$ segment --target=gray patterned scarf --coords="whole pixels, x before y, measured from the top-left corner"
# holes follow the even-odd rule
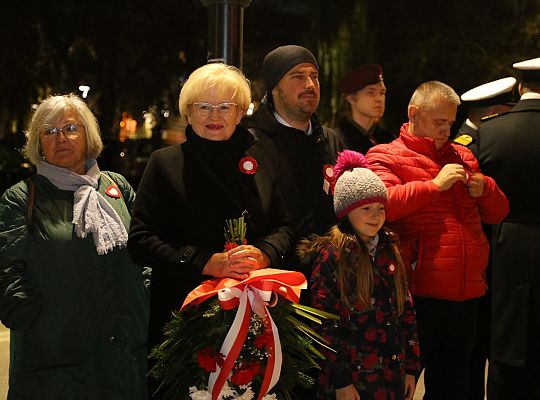
[[[103,255],[109,252],[116,246],[125,247],[127,243],[127,232],[118,214],[101,193],[97,191],[100,173],[99,168],[95,159],[89,159],[86,163],[87,171],[85,175],[79,175],[64,168],[53,165],[44,161],[37,162],[37,173],[45,177],[60,190],[74,191],[73,222],[77,236],[84,239],[90,232],[92,234],[98,255]]]

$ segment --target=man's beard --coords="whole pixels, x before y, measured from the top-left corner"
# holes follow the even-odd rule
[[[292,118],[297,121],[304,121],[309,120],[310,116],[315,113],[319,103],[319,99],[316,100],[316,102],[291,102],[281,89],[278,86],[278,91],[277,95],[279,98],[285,109],[285,112]],[[299,97],[305,94],[312,94],[316,96],[315,92],[311,90],[305,91],[300,94]]]

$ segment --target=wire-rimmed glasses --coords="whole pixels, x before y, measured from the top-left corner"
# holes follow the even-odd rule
[[[80,131],[80,127],[81,128],[85,126],[75,123],[69,123],[64,126],[60,128],[55,127],[47,128],[41,133],[44,138],[51,138],[56,137],[61,132],[68,138],[73,138],[79,135]]]
[[[213,105],[209,103],[205,102],[194,102],[191,106],[194,111],[201,117],[208,117],[212,113],[214,109],[217,109],[219,116],[229,116],[233,114],[236,110],[238,105],[236,103],[228,102],[221,103],[217,105]]]

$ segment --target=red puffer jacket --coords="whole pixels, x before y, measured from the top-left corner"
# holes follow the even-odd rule
[[[376,146],[369,151],[366,157],[375,173],[383,180],[390,194],[386,218],[390,226],[399,233],[405,262],[411,264],[411,290],[413,295],[455,301],[461,301],[483,296],[486,289],[484,275],[489,253],[489,245],[480,223],[498,224],[510,210],[508,200],[492,178],[485,176],[484,194],[478,198],[471,197],[465,184],[458,182],[442,193],[432,181],[446,164],[455,163],[463,165],[468,174],[480,172],[477,160],[466,147],[454,145],[447,141],[438,151],[431,138],[414,136],[408,133],[408,124],[403,124],[399,138],[390,143]]]

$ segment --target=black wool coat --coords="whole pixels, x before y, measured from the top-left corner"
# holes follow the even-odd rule
[[[502,223],[493,229],[492,253],[493,257],[491,289],[492,303],[492,331],[491,356],[496,361],[518,367],[538,365],[537,357],[540,352],[540,211],[538,200],[540,196],[540,186],[535,181],[540,174],[540,99],[522,100],[510,111],[482,123],[479,129],[479,153],[478,157],[482,171],[487,175],[493,177],[506,195],[510,204],[510,212]]]
[[[187,142],[155,151],[150,158],[138,189],[128,242],[128,249],[132,257],[138,264],[152,267],[150,329],[149,341],[151,346],[161,343],[163,338],[161,332],[163,325],[170,320],[171,310],[179,309],[188,293],[208,277],[201,273],[211,254],[224,251],[224,228],[226,219],[239,218],[245,209],[251,215],[247,220],[247,242],[262,250],[270,257],[272,267],[282,267],[282,262],[292,250],[295,236],[277,187],[280,171],[275,161],[277,157],[275,150],[267,138],[258,138],[248,131],[238,127],[230,140],[217,142],[201,138],[188,126],[186,133]],[[239,160],[249,155],[259,163],[255,174],[242,173],[239,167]]]
[[[345,148],[343,141],[335,131],[321,125],[315,115],[310,116],[313,132],[309,135],[297,129],[280,124],[276,119],[267,104],[262,104],[252,118],[245,118],[242,123],[246,127],[252,128],[270,138],[278,150],[285,177],[282,182],[283,194],[291,214],[296,222],[299,236],[303,237],[313,233],[323,234],[337,222],[333,206],[333,197],[325,184],[324,167],[335,164],[338,152]]]
[[[365,155],[369,149],[378,144],[389,143],[398,137],[389,131],[383,128],[379,124],[375,124],[368,133],[359,125],[349,119],[345,118],[340,120],[336,128],[336,132],[341,135],[347,148],[361,153]],[[370,139],[370,135],[375,142],[374,144]]]

